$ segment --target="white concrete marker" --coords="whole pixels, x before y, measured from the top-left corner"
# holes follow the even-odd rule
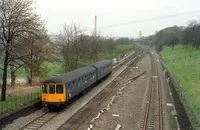
[[[101,114],[100,111],[97,116],[99,118]]]
[[[115,130],[119,130],[121,127],[120,123],[119,125],[118,123],[115,129]]]
[[[167,103],[166,106],[175,106],[171,103]]]
[[[93,126],[91,123],[90,126],[88,129],[88,130],[92,130]]]
[[[180,130],[180,127],[177,117],[175,116],[176,123],[178,128],[176,129],[179,130]]]
[[[106,110],[109,110],[110,109],[110,105],[108,103]]]
[[[122,92],[117,92],[117,95],[122,95]]]
[[[120,117],[119,116],[118,114],[112,114],[112,116],[116,117]]]
[[[151,76],[154,78],[158,78],[158,76]]]

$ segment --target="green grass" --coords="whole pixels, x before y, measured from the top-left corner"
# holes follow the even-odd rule
[[[118,54],[123,53],[129,51],[130,51],[136,48],[134,44],[131,44],[127,45],[118,45],[116,49],[116,53]]]
[[[135,50],[136,48],[134,44],[129,44],[127,45],[117,45],[116,50],[112,52],[109,52],[103,53],[99,55],[100,59],[100,60],[105,59],[110,59],[111,61],[111,59],[119,57],[120,55],[132,50]]]
[[[184,92],[186,99],[186,103],[187,103],[189,108],[190,108],[200,122],[200,119],[200,74],[200,50],[188,48],[184,48],[186,47],[179,45],[174,47],[174,50],[173,50],[169,47],[165,47],[163,51],[162,52],[162,56],[165,61],[170,69],[180,81],[180,83],[184,91]]]
[[[61,63],[57,62],[45,62],[45,66],[46,65],[48,70],[48,74],[46,75],[50,76],[60,73],[61,73],[62,68],[60,67],[62,66]]]

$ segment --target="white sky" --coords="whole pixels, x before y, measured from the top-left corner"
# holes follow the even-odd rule
[[[178,25],[178,26],[187,24],[189,20],[199,20],[200,12],[199,6],[200,4],[200,0],[97,0],[36,0],[37,7],[37,11],[46,22],[49,34],[54,33],[58,33],[64,23],[68,24],[74,22],[81,25],[83,27],[88,29],[88,33],[92,31],[94,27],[94,15],[98,16],[97,17],[97,27],[103,36],[115,36],[119,37],[123,36],[132,37],[139,37],[139,31],[141,30],[143,36],[154,34],[156,30],[159,30],[169,26]],[[128,22],[141,20],[151,18],[176,14],[193,11],[196,11],[199,10],[199,12],[187,14],[174,17],[170,17],[163,19],[146,22],[138,23],[134,23],[126,25],[109,28],[104,26],[114,25],[122,23],[128,23]]]

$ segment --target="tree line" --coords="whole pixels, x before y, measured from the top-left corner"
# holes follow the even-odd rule
[[[62,29],[58,35],[55,41],[58,45],[62,59],[63,67],[65,72],[75,69],[79,66],[79,62],[83,61],[87,61],[91,63],[97,62],[101,58],[99,54],[115,51],[118,44],[133,44],[134,40],[133,39],[125,38],[119,38],[114,40],[113,38],[106,38],[101,36],[100,33],[92,33],[91,35],[87,35],[85,29],[81,27],[81,26],[73,22],[69,24],[64,24]]]
[[[45,21],[42,20],[39,14],[36,13],[35,0],[1,0],[0,3],[0,71],[1,99],[3,102],[6,98],[7,81],[8,77],[8,73],[10,73],[11,83],[11,87],[15,87],[15,81],[17,76],[16,73],[20,68],[24,68],[26,72],[29,85],[32,86],[34,78],[42,79],[47,76],[48,71],[47,67],[45,63],[47,62],[58,61],[63,68],[63,72],[67,72],[75,69],[79,67],[81,61],[86,61],[95,62],[99,60],[99,54],[109,52],[116,50],[117,44],[132,43],[133,39],[122,38],[118,41],[111,38],[106,38],[101,36],[100,33],[94,33],[90,35],[86,34],[86,29],[75,23],[64,24],[60,32],[52,39],[47,33],[47,29],[45,25]]]
[[[158,52],[162,51],[164,45],[165,46],[169,46],[173,49],[175,45],[180,44],[184,45],[186,47],[190,47],[199,49],[200,45],[200,36],[199,38],[200,30],[200,22],[196,21],[197,20],[191,20],[193,21],[189,21],[187,26],[182,26],[180,27],[176,26],[168,27],[157,32],[155,33],[157,34],[146,37],[144,37],[138,41],[143,44],[147,44],[155,47]]]

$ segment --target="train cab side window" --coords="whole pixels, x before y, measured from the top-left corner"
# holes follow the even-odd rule
[[[63,94],[63,85],[56,85],[56,93],[59,94]]]
[[[50,84],[49,87],[49,92],[50,94],[54,94],[55,92],[55,85],[54,84]]]
[[[42,86],[42,92],[44,93],[48,93],[47,90],[47,85],[45,84],[43,85]]]

